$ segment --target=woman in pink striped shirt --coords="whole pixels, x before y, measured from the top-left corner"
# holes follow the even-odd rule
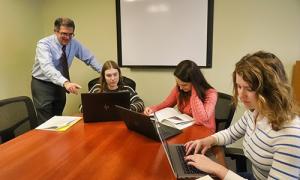
[[[178,110],[182,113],[192,116],[195,120],[196,124],[205,126],[211,130],[211,132],[215,132],[215,107],[217,99],[217,91],[207,82],[199,68],[196,63],[190,60],[182,60],[177,66],[174,73],[175,78],[176,82],[176,86],[172,90],[168,97],[161,103],[157,105],[145,108],[144,114],[149,115],[158,110],[168,107],[173,107],[177,105]]]

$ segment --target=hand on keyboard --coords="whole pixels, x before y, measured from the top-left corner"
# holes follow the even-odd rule
[[[195,155],[190,155],[185,157],[185,162],[186,160],[187,164],[193,166],[198,169],[207,173],[215,176],[223,180],[229,170],[225,167],[215,162],[204,155],[202,154],[193,154]]]
[[[201,154],[205,154],[208,149],[211,148],[213,144],[215,144],[216,139],[212,136],[208,136],[208,137],[201,139],[196,140],[187,142],[184,146],[185,146],[186,151],[186,155],[193,154],[195,154],[201,152]]]
[[[216,163],[204,155],[200,154],[193,154],[195,155],[190,155],[185,157],[185,162],[186,160],[187,165],[192,166],[201,171],[208,172],[206,173],[212,174],[214,169],[212,168],[210,168],[210,166],[213,167]]]

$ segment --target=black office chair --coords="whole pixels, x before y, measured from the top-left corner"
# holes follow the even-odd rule
[[[38,124],[36,112],[33,104],[31,99],[29,97],[23,96],[18,96],[20,97],[15,97],[7,99],[1,100],[0,101],[0,139],[1,143],[3,143],[16,137],[38,126]]]
[[[129,86],[134,90],[136,90],[136,84],[134,80],[129,78],[125,76],[122,76],[123,80],[122,78],[124,84]],[[90,82],[89,80],[88,87],[89,92],[90,90],[95,84],[99,83],[99,77],[94,79],[93,78]]]
[[[221,131],[219,130],[227,129],[230,125],[232,121],[235,111],[236,108],[232,102],[232,96],[224,93],[218,92],[218,98],[215,109],[216,128],[216,131]]]
[[[232,96],[224,93],[218,92],[218,99],[216,105],[215,113],[216,123],[216,127],[217,131],[220,131],[228,128],[230,125],[232,121],[236,108],[232,102]],[[240,148],[228,147],[224,147],[224,151],[225,157],[229,157],[233,160],[235,160],[235,168],[237,172],[246,172],[248,169],[250,163],[244,155],[243,150]]]

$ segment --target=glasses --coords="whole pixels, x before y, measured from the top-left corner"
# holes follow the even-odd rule
[[[58,33],[63,37],[67,37],[71,38],[75,36],[75,34],[74,33],[70,33],[60,32]]]

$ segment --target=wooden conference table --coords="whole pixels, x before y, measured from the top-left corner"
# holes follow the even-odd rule
[[[45,180],[50,179],[106,179],[151,179],[155,180],[162,179],[166,180],[175,178],[160,143],[128,130],[122,121],[112,122],[85,123],[81,120],[66,131],[62,132],[58,132],[39,130],[32,130],[12,140],[0,145],[0,179],[4,180],[23,179],[41,179]],[[184,143],[190,140],[206,136],[210,134],[208,130],[204,127],[195,125],[185,129],[183,133],[175,137],[171,138],[168,142],[173,143]],[[219,149],[215,151],[218,154]]]

